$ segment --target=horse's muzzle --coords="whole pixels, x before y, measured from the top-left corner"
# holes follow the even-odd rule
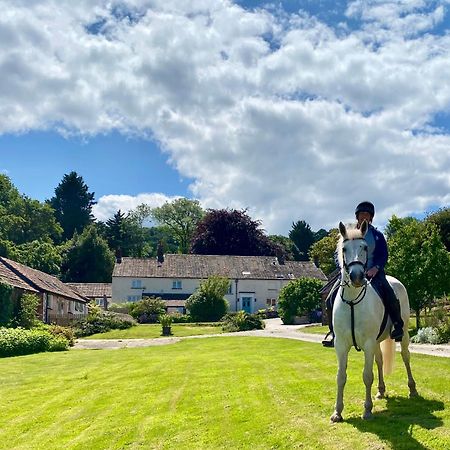
[[[363,266],[355,265],[354,265],[350,268],[349,273],[350,281],[354,287],[359,287],[363,286],[366,282],[365,277],[365,272]]]

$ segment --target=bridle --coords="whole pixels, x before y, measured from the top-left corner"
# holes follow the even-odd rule
[[[344,290],[345,286],[350,287],[350,283],[346,280],[342,280],[340,287],[341,287],[340,294],[341,300],[345,303],[350,306],[351,310],[351,328],[353,344],[357,351],[361,351],[361,348],[358,347],[356,342],[354,324],[354,306],[358,304],[363,300],[365,296],[367,291],[367,287],[370,282],[366,280],[363,287],[355,299],[351,300],[344,299]],[[367,246],[364,246],[363,248],[365,255],[365,261],[363,262],[358,259],[354,259],[354,260],[347,264],[345,257],[345,252],[343,247],[342,251],[342,255],[343,265],[346,272],[348,274],[351,267],[355,265],[362,265],[365,274],[367,268],[368,252]],[[342,246],[343,244],[350,239],[343,239]],[[365,240],[362,238],[356,238],[358,239]]]

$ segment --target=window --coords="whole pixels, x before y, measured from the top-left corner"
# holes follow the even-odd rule
[[[64,313],[64,302],[62,300],[58,300],[58,313]]]
[[[52,296],[51,294],[47,294],[47,307],[48,309],[52,309]]]
[[[173,280],[172,283],[172,289],[182,289],[182,281],[180,280]]]
[[[233,293],[232,288],[232,282],[230,282],[228,288],[227,293],[226,291],[226,295],[229,295]]]
[[[267,307],[272,307],[276,306],[276,299],[267,299],[266,302]]]
[[[79,303],[80,302],[75,302],[75,311],[79,312],[83,312],[83,304]]]
[[[142,288],[141,280],[132,280],[132,288],[134,288],[138,289]]]
[[[136,302],[140,300],[141,299],[140,296],[136,295],[129,295],[131,296],[127,296],[127,301],[130,302]]]

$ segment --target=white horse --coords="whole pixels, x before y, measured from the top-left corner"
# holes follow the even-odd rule
[[[369,226],[365,220],[359,229],[355,228],[347,229],[342,222],[338,225],[341,235],[338,245],[338,254],[341,271],[341,283],[333,309],[333,325],[335,336],[334,343],[338,361],[337,386],[337,394],[335,410],[331,417],[331,422],[339,422],[343,420],[342,413],[344,407],[343,394],[347,376],[346,372],[349,352],[352,346],[363,350],[365,359],[363,378],[366,388],[363,419],[371,419],[373,404],[371,394],[371,390],[374,378],[373,373],[374,357],[376,362],[378,371],[378,389],[377,398],[384,398],[385,392],[384,375],[392,372],[395,353],[395,342],[389,337],[392,323],[389,317],[386,323],[384,304],[378,294],[365,277],[365,272],[368,255],[367,245],[364,238]],[[404,322],[404,334],[401,344],[401,354],[407,372],[410,397],[418,395],[415,382],[411,372],[410,362],[408,324],[410,312],[408,296],[405,287],[399,281],[392,277],[387,278],[400,302],[402,318]]]

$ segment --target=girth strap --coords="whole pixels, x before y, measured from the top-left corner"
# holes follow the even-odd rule
[[[367,288],[367,284],[364,287],[358,295],[356,299],[352,301],[346,300],[343,295],[343,289],[342,287],[341,294],[341,300],[345,303],[350,306],[351,310],[351,331],[352,335],[353,345],[358,352],[362,350],[359,348],[356,342],[355,331],[354,307],[354,306],[360,303],[364,298],[366,293]]]
[[[354,304],[352,303],[347,303],[350,305],[351,311],[351,328],[353,344],[356,350],[359,352],[361,351],[361,348],[358,347],[356,342],[355,333],[354,313]]]

